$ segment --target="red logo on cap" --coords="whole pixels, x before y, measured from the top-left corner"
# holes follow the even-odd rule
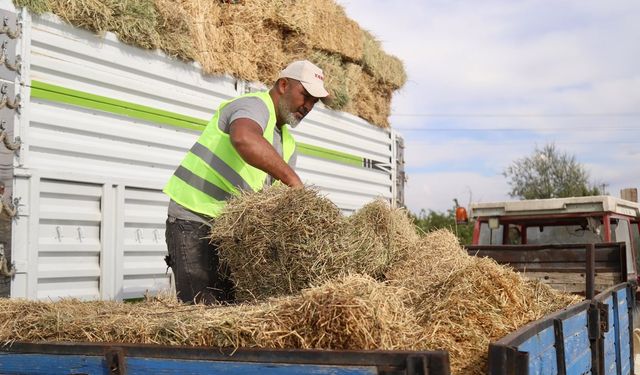
[[[319,79],[323,81],[324,81],[324,77],[322,75],[315,73],[314,72],[314,76]]]

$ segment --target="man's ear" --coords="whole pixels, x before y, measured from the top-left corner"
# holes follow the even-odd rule
[[[278,93],[282,96],[285,92],[289,83],[287,79],[285,78],[280,78],[279,80],[278,78],[277,85]]]

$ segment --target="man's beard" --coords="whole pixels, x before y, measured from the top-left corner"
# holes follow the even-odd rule
[[[284,114],[284,119],[285,123],[289,125],[291,128],[295,128],[300,122],[300,121],[290,109],[285,100],[280,100],[278,104],[280,114]]]

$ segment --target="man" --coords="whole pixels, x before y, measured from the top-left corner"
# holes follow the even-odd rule
[[[220,214],[227,200],[243,190],[257,191],[276,180],[295,188],[304,186],[293,168],[295,161],[295,142],[289,131],[289,127],[295,127],[312,109],[319,99],[328,96],[323,84],[324,77],[321,69],[307,60],[293,62],[287,66],[269,91],[248,94],[221,104],[214,116],[164,188],[164,192],[171,198],[166,225],[166,238],[169,256],[165,258],[174,273],[178,298],[182,301],[208,304],[233,301],[233,286],[227,270],[220,266],[216,245],[208,242],[210,220]]]

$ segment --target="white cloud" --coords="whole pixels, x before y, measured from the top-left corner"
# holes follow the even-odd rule
[[[399,131],[405,136],[407,168],[410,172],[406,198],[412,209],[428,208],[441,210],[450,206],[455,193],[462,203],[465,192],[454,188],[465,181],[474,181],[474,199],[483,196],[505,199],[508,189],[505,178],[499,174],[511,161],[529,155],[535,147],[554,142],[560,151],[574,155],[590,172],[593,179],[608,183],[610,192],[617,196],[619,188],[640,186],[640,135],[639,116],[621,116],[623,113],[640,113],[640,23],[636,20],[640,11],[640,2],[636,0],[605,2],[598,0],[570,0],[559,2],[490,0],[480,3],[473,1],[409,0],[399,3],[380,0],[341,0],[349,15],[381,40],[386,51],[399,57],[405,62],[409,80],[405,87],[393,96],[393,114],[455,114],[464,116],[443,117],[431,116],[391,116],[394,128],[492,128],[491,132],[469,132]],[[546,115],[567,114],[574,116],[488,117],[472,117],[477,113]],[[616,116],[587,116],[590,114],[612,114]],[[523,128],[532,130],[528,132],[510,131]]]

